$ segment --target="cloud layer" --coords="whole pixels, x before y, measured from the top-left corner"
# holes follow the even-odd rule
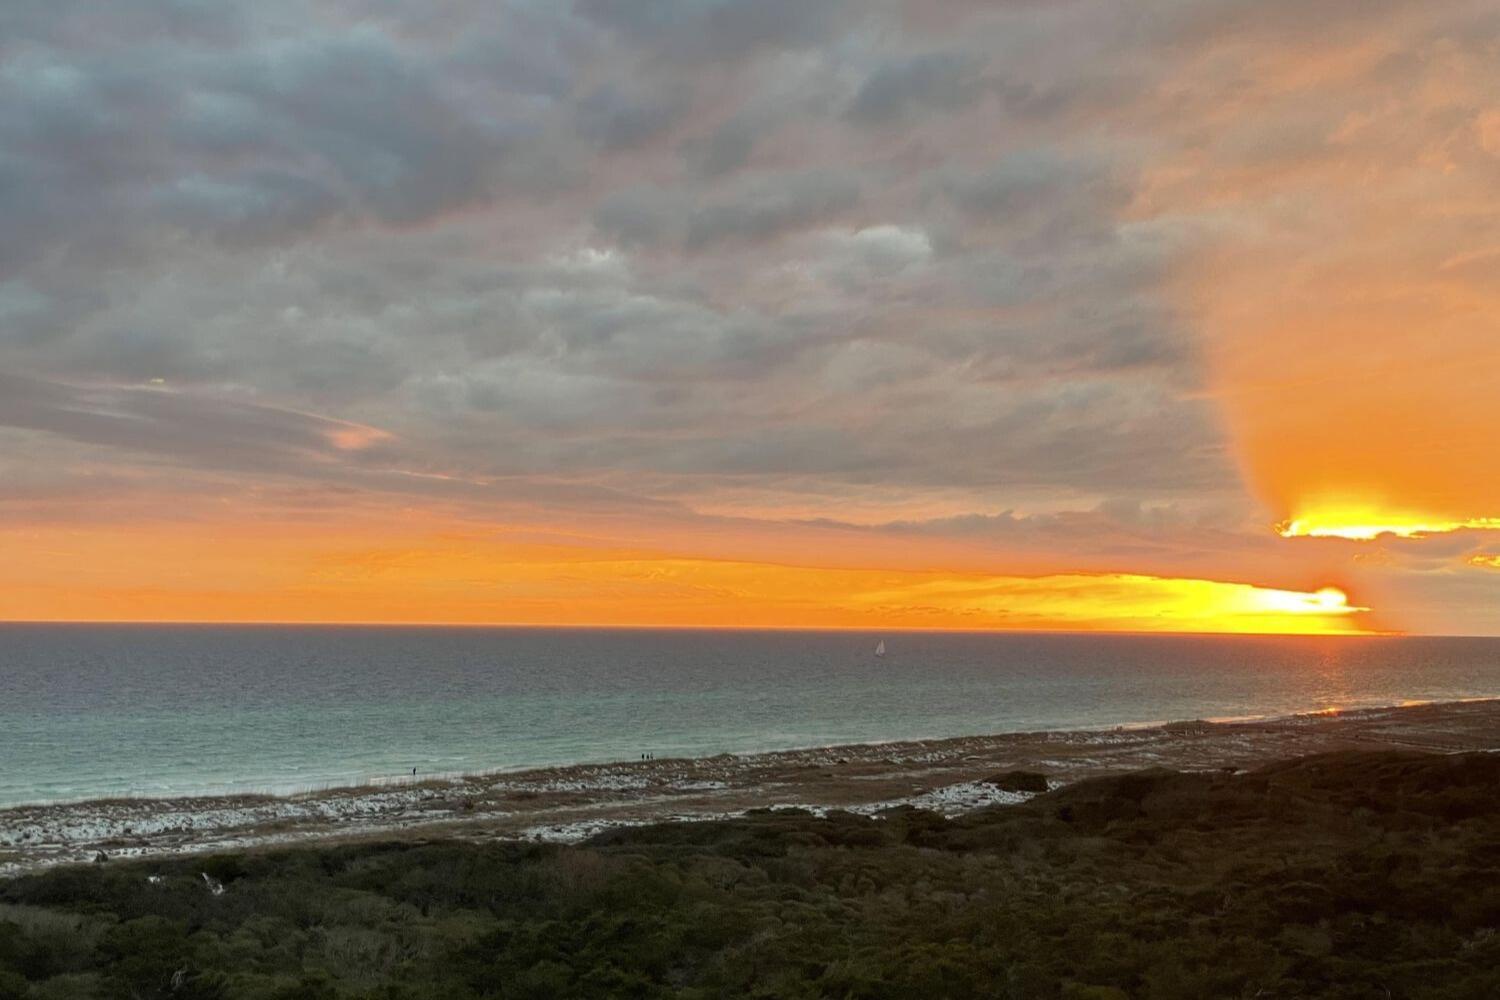
[[[1363,486],[1433,474],[1411,459],[1382,479],[1381,451],[1351,459],[1346,427],[1299,390],[1256,396],[1268,376],[1341,379],[1351,353],[1373,359],[1364,379],[1407,384],[1412,359],[1467,358],[1459,380],[1436,374],[1402,412],[1421,413],[1456,383],[1465,427],[1500,416],[1482,391],[1495,371],[1494,197],[1500,162],[1493,5],[1461,0],[1414,7],[1199,0],[1132,10],[1098,0],[1027,4],[686,0],[633,3],[445,0],[416,7],[371,0],[226,5],[182,0],[21,2],[0,10],[0,365],[0,505],[14,517],[140,523],[169,496],[184,515],[211,517],[211,496],[234,496],[234,519],[320,517],[345,508],[383,517],[542,531],[577,523],[621,546],[693,538],[697,555],[739,558],[783,538],[819,565],[915,558],[995,572],[1175,573],[1307,590],[1372,573],[1342,547],[1269,535],[1311,480],[1276,454],[1300,427],[1307,463]],[[1412,616],[1411,627],[1464,630],[1500,585],[1468,550],[1442,564],[1468,595]],[[1433,492],[1470,519],[1497,481],[1475,472],[1445,476]],[[1453,439],[1435,417],[1406,451],[1458,440],[1450,466],[1473,469],[1480,436]],[[1432,575],[1394,559],[1378,582],[1398,604]],[[1402,322],[1361,322],[1384,307],[1370,289],[1390,289]]]

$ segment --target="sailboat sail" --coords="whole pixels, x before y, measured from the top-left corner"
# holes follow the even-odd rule
[[[878,642],[878,643],[875,649],[875,656],[882,657],[886,655],[886,647],[883,639]]]

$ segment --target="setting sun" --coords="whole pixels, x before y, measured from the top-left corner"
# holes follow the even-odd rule
[[[1329,537],[1368,541],[1387,534],[1400,538],[1416,538],[1468,529],[1475,530],[1500,530],[1500,518],[1476,518],[1458,521],[1385,511],[1369,505],[1319,505],[1277,526],[1277,532],[1284,538],[1313,537]]]

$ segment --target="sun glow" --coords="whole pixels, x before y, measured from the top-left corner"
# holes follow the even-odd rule
[[[37,529],[0,533],[0,542],[22,558],[0,569],[1,617],[17,619],[358,622],[426,622],[500,624],[1080,630],[1310,634],[1358,634],[1372,631],[1366,612],[1337,587],[1296,591],[1233,581],[1120,573],[999,574],[956,569],[913,569],[688,557],[650,549],[514,542],[485,532],[414,533],[401,539],[373,526],[280,525],[275,529],[184,524],[126,531]]]
[[[1489,517],[1454,519],[1395,512],[1379,509],[1370,505],[1335,504],[1315,507],[1278,525],[1276,531],[1283,537],[1341,538],[1366,541],[1389,535],[1401,538],[1418,538],[1462,530],[1500,530],[1500,518]]]
[[[1358,618],[1370,609],[1350,604],[1345,592],[1332,586],[1309,592],[1262,587],[1237,582],[1124,574],[1080,574],[1031,578],[936,579],[907,589],[905,601],[943,609],[951,614],[990,617],[994,627],[1008,622],[1021,627],[1101,629],[1154,631],[1314,634],[1358,633],[1367,631]]]

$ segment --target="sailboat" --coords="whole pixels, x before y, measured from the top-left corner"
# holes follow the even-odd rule
[[[875,656],[880,657],[884,657],[886,654],[886,648],[883,638],[878,643],[874,651]]]

